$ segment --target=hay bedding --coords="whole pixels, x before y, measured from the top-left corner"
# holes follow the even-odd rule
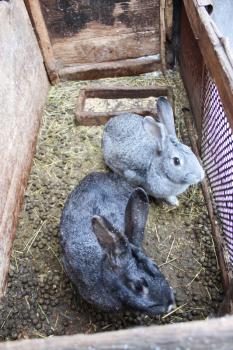
[[[51,88],[46,109],[44,114],[35,157],[25,196],[25,200],[12,255],[6,296],[0,307],[0,340],[68,334],[81,332],[88,333],[99,331],[118,329],[140,325],[171,323],[205,318],[213,314],[222,298],[222,287],[206,209],[200,189],[196,187],[192,188],[180,197],[181,205],[177,208],[155,203],[152,199],[148,219],[144,245],[147,252],[159,265],[174,289],[178,307],[166,316],[153,318],[139,313],[126,312],[118,314],[104,313],[87,304],[76,295],[74,288],[65,275],[60,260],[60,249],[58,239],[58,226],[62,207],[68,194],[79,182],[83,177],[92,171],[105,171],[100,145],[103,127],[91,127],[75,126],[74,121],[75,104],[79,89],[90,84],[113,86],[117,85],[144,86],[156,84],[172,86],[175,94],[176,124],[179,136],[184,127],[180,109],[188,104],[179,74],[170,72],[166,77],[151,74],[143,76],[101,80],[93,82],[71,82],[63,83]],[[132,100],[109,100],[90,99],[86,107],[94,111],[129,108]],[[149,98],[143,103],[150,107],[154,106],[154,99]],[[132,101],[138,104],[142,102]]]

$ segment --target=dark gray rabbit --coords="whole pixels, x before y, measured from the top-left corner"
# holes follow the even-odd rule
[[[173,293],[168,283],[154,262],[144,254],[141,247],[148,211],[148,198],[144,190],[140,188],[134,189],[121,177],[113,173],[92,173],[86,177],[82,181],[70,195],[67,200],[62,213],[60,227],[60,238],[63,251],[63,264],[68,275],[77,288],[81,296],[88,302],[104,310],[111,310],[116,311],[124,309],[130,309],[142,311],[152,315],[157,315],[170,310],[174,303]]]
[[[102,142],[102,146],[105,162],[114,172],[124,177],[132,184],[143,187],[147,193],[154,197],[163,199],[170,204],[178,206],[179,202],[176,196],[185,191],[190,185],[195,184],[202,180],[204,176],[204,172],[198,160],[189,147],[183,144],[177,139],[176,135],[172,108],[166,98],[160,97],[157,102],[157,112],[158,122],[149,116],[144,118],[135,114],[126,113],[115,117],[109,120],[105,125]]]

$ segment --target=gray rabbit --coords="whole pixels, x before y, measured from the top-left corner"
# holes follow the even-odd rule
[[[148,197],[143,189],[131,187],[125,179],[113,173],[91,173],[83,179],[70,195],[66,202],[62,213],[60,227],[60,239],[63,252],[62,260],[67,274],[76,286],[81,296],[88,302],[104,310],[111,310],[116,311],[124,309],[138,310],[155,316],[170,310],[174,303],[173,292],[165,278],[159,270],[155,263],[146,256],[141,248],[148,211]]]
[[[202,180],[204,176],[204,171],[196,157],[189,147],[183,144],[177,139],[176,135],[172,108],[166,98],[160,97],[157,102],[157,122],[150,115],[144,118],[139,115],[127,113],[117,116],[109,120],[105,125],[102,142],[102,146],[105,162],[113,171],[127,179],[131,184],[143,187],[148,194],[154,197],[164,199],[167,203],[178,206],[179,202],[176,196],[185,191],[190,185],[195,184]]]

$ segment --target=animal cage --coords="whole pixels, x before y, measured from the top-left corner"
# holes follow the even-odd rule
[[[171,55],[173,43],[177,41],[175,28],[176,10],[181,4],[181,10],[179,18],[180,29],[178,57],[182,78],[186,88],[194,118],[195,132],[187,111],[186,123],[193,149],[201,156],[209,182],[211,194],[206,183],[202,185],[211,222],[213,236],[224,287],[225,297],[218,314],[222,318],[169,325],[145,327],[88,335],[57,336],[44,339],[21,340],[16,342],[0,343],[0,349],[84,349],[172,349],[176,348],[205,349],[230,349],[232,345],[233,316],[224,316],[232,313],[233,295],[232,270],[233,258],[233,79],[233,62],[227,42],[211,16],[216,1],[195,0],[171,1],[167,0],[139,1],[75,1],[9,0],[0,2],[0,55],[1,59],[0,78],[0,103],[2,123],[0,134],[1,163],[0,200],[0,298],[4,295],[11,251],[19,215],[35,149],[41,119],[50,83],[55,84],[61,80],[94,79],[112,76],[134,75],[158,70],[166,71],[174,60]],[[109,33],[103,32],[107,25]]]

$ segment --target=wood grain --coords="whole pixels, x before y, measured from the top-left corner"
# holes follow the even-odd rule
[[[173,350],[178,349],[207,350],[228,350],[232,349],[233,339],[233,316],[228,317],[213,319],[206,321],[197,321],[173,324],[162,326],[156,326],[136,328],[112,332],[107,332],[90,335],[78,335],[49,337],[44,339],[37,339],[7,342],[0,344],[0,350],[91,350],[104,350],[108,349],[115,350]]]
[[[162,70],[165,75],[166,67],[166,59],[165,55],[166,51],[165,52],[166,36],[166,31],[165,14],[165,10],[166,0],[160,0],[160,48],[161,64]]]
[[[180,46],[180,51],[179,55],[181,75],[186,89],[191,107],[195,118],[195,122],[198,134],[199,140],[201,140],[202,128],[202,99],[203,83],[204,63],[200,49],[191,28],[184,6],[182,6],[181,23]]]
[[[165,16],[166,32],[166,36],[167,40],[171,41],[172,40],[173,22],[173,0],[166,0],[165,7]]]
[[[215,31],[205,7],[199,6],[195,0],[183,0],[187,14],[196,39],[198,39],[198,44],[202,54],[204,61],[211,76],[215,82],[222,101],[225,112],[228,117],[229,123],[233,131],[233,65],[226,52],[223,44]]]
[[[43,56],[46,69],[51,83],[55,84],[59,82],[58,71],[57,66],[57,62],[54,56],[53,50],[48,33],[47,29],[45,25],[41,11],[39,0],[24,0],[33,25],[36,30],[38,42]]]
[[[122,76],[129,76],[136,75],[149,72],[153,72],[161,67],[160,60],[160,56],[148,56],[146,57],[142,57],[131,59],[98,63],[73,65],[74,66],[59,69],[59,75],[61,80],[91,80],[100,78]]]
[[[0,108],[1,112],[0,145],[0,167],[1,171],[0,182],[0,297],[3,295],[6,279],[12,245],[14,240],[19,213],[35,147],[39,124],[48,89],[48,82],[41,55],[23,0],[11,0],[10,2],[0,1]]]
[[[95,112],[83,111],[79,113],[76,114],[76,121],[78,125],[89,126],[96,126],[103,125],[110,119],[115,116],[120,115],[127,113],[136,114],[143,116],[148,116],[148,115],[152,116],[156,116],[156,114],[154,110],[145,109],[137,108],[133,108],[135,109],[130,109],[117,111],[99,112]]]
[[[55,57],[61,69],[67,67],[80,64],[97,63],[119,60],[157,54],[160,52],[160,35],[159,22],[160,12],[159,8],[160,0],[146,0],[142,2],[139,0],[102,0],[92,1],[84,0],[80,1],[64,0],[40,0],[40,5]]]
[[[132,32],[148,31],[156,27],[159,31],[159,0],[144,0],[143,2],[139,0],[90,0],[83,0],[79,1],[67,0],[39,0],[46,25],[50,34],[52,43],[55,38],[70,37],[87,30],[91,23],[98,23],[110,29],[115,28],[117,33],[119,29],[125,33]],[[106,31],[102,36],[112,35]],[[93,32],[93,37],[96,37],[95,32]]]
[[[60,67],[68,67],[77,64],[98,63],[121,60],[126,59],[157,54],[160,50],[159,46],[160,44],[160,39],[155,30],[133,33],[132,32],[124,33],[119,29],[111,28],[98,24],[91,24],[91,30],[85,31],[80,34],[72,36],[71,38],[62,38],[54,40],[53,45],[54,55]],[[101,33],[111,33],[111,35],[101,36]]]

